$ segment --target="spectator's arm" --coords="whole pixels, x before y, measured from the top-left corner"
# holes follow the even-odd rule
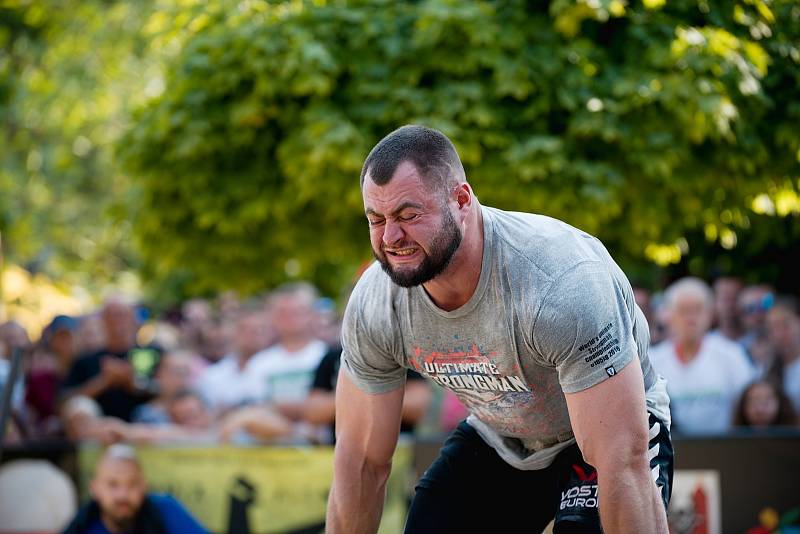
[[[240,409],[230,414],[223,420],[220,431],[220,441],[229,442],[237,432],[244,431],[254,437],[262,439],[272,439],[289,435],[292,430],[292,425],[287,419],[265,406],[253,406]]]
[[[406,381],[402,410],[402,421],[407,424],[415,425],[422,421],[426,415],[430,404],[432,394],[430,385],[425,379],[410,379]]]
[[[306,400],[302,401],[283,402],[270,405],[270,407],[282,416],[292,421],[299,421],[304,418],[306,406]]]
[[[331,391],[319,389],[312,389],[305,404],[304,411],[304,419],[308,422],[314,424],[329,424],[333,423],[335,416],[335,393]]]

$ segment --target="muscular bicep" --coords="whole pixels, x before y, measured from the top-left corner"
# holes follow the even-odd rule
[[[386,464],[391,461],[399,434],[404,391],[403,387],[383,393],[370,394],[359,389],[352,380],[344,366],[340,371],[336,391],[336,425],[337,449],[341,449],[374,465]]]
[[[636,462],[646,457],[648,438],[647,416],[643,380],[639,359],[635,358],[620,371],[606,380],[579,392],[566,394],[567,405],[573,430],[580,448],[586,461],[593,465],[602,473],[605,467],[611,467],[616,462],[623,463]]]

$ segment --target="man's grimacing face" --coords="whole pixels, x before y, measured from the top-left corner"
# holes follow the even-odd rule
[[[412,162],[403,162],[398,166],[389,182],[381,186],[374,183],[368,173],[365,178],[362,193],[370,230],[370,238],[374,256],[394,283],[402,287],[410,287],[428,282],[445,270],[461,243],[462,234],[458,224],[440,194],[430,191]]]

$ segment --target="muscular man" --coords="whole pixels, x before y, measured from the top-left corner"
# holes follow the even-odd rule
[[[455,392],[471,413],[447,439],[438,458],[419,480],[406,524],[406,532],[539,532],[554,518],[556,533],[601,531],[620,532],[667,532],[665,505],[670,493],[672,466],[668,402],[663,379],[658,378],[647,357],[648,325],[635,304],[630,284],[598,239],[557,220],[537,215],[507,212],[479,205],[452,143],[439,131],[408,125],[389,134],[370,153],[361,172],[362,196],[376,263],[363,274],[350,299],[343,324],[343,355],[337,391],[335,474],[328,506],[327,527],[331,533],[375,532],[380,519],[385,487],[400,425],[405,368],[411,368]]]

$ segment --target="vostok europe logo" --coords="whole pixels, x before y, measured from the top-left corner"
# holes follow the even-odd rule
[[[574,486],[561,493],[561,498],[560,509],[571,508],[598,508],[597,493],[597,484],[590,484],[597,481],[597,472],[595,471],[588,475],[581,466],[573,464],[572,468],[577,474],[579,481],[579,485]]]

